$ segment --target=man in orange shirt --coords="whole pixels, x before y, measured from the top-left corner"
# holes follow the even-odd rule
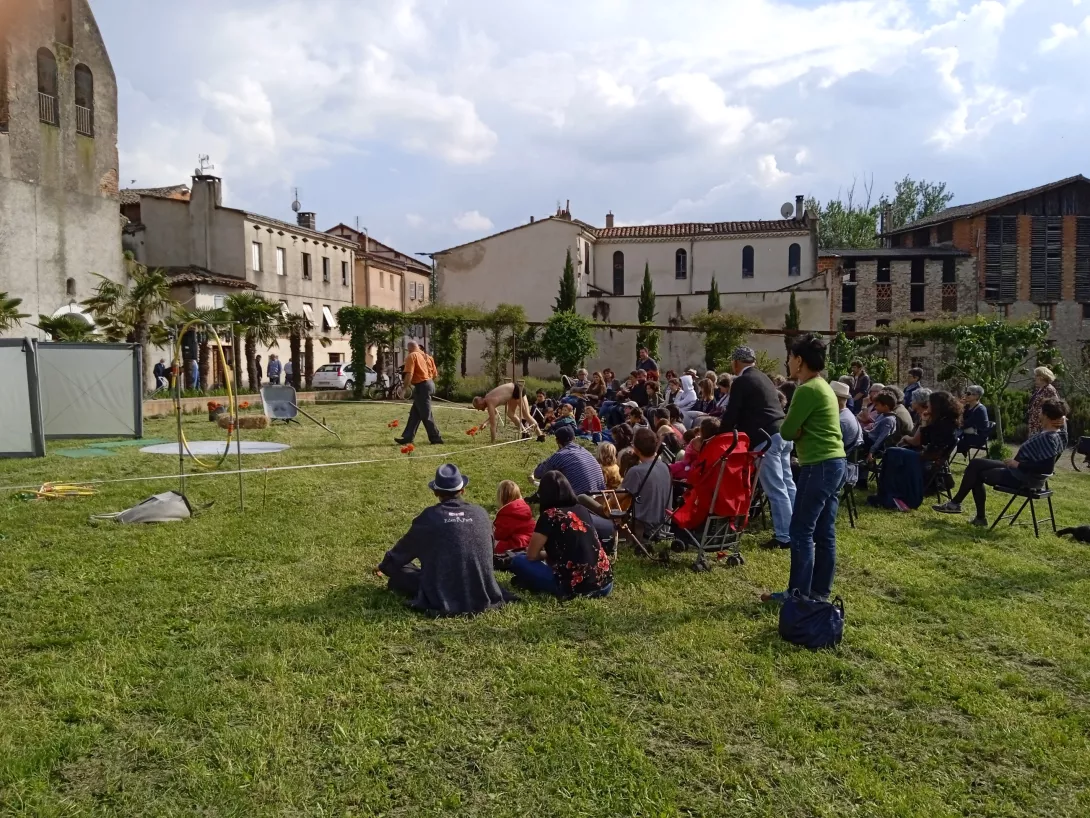
[[[410,341],[406,346],[408,353],[403,369],[405,381],[412,386],[412,408],[402,437],[394,439],[396,443],[404,445],[412,442],[421,423],[423,423],[431,444],[443,444],[441,434],[434,420],[431,401],[435,391],[434,381],[437,376],[437,369],[434,361],[417,343]]]

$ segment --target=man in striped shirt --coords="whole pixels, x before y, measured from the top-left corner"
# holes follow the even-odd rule
[[[986,485],[1020,488],[1040,486],[1046,477],[1053,473],[1055,462],[1067,447],[1066,418],[1068,407],[1061,399],[1048,399],[1042,405],[1042,430],[1022,445],[1014,458],[1004,461],[979,458],[970,462],[964,473],[961,487],[951,501],[932,507],[936,511],[952,514],[961,514],[961,501],[971,492],[976,506],[976,515],[971,524],[985,527]]]
[[[534,478],[540,480],[547,472],[555,470],[561,472],[568,480],[576,495],[588,495],[603,492],[606,488],[601,466],[591,453],[574,441],[574,430],[566,426],[557,430],[556,437],[558,449],[535,469]]]

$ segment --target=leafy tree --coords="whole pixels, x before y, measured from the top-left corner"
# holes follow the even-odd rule
[[[566,259],[560,283],[560,290],[554,306],[554,313],[567,312],[574,312],[576,307],[577,290],[570,247],[566,252]]]
[[[970,319],[914,323],[906,321],[895,326],[893,330],[911,339],[948,344],[953,356],[938,373],[939,380],[962,379],[985,389],[985,399],[993,409],[993,419],[997,426],[997,441],[1001,448],[1004,437],[1001,406],[1005,395],[1015,380],[1028,374],[1040,356],[1053,361],[1053,369],[1063,375],[1064,368],[1058,352],[1048,344],[1049,322],[1038,319],[1015,321],[986,316],[976,316]]]
[[[481,326],[485,330],[487,342],[482,358],[485,364],[485,371],[493,385],[498,385],[507,379],[507,366],[512,357],[513,337],[517,337],[525,328],[526,318],[524,309],[520,305],[499,304],[494,310],[486,315],[481,322]]]
[[[155,387],[149,348],[153,343],[165,341],[165,328],[160,318],[171,311],[178,304],[170,296],[171,285],[162,269],[149,270],[144,265],[129,263],[129,282],[119,283],[102,276],[94,295],[83,302],[107,340],[134,343],[140,346],[144,365],[145,390],[152,391]]]
[[[432,302],[412,314],[415,319],[427,321],[431,329],[430,352],[436,363],[438,374],[437,389],[441,395],[448,398],[453,395],[459,374],[459,365],[464,347],[463,342],[463,333],[472,327],[478,326],[485,316],[478,306],[463,304],[441,304]]]
[[[744,344],[751,333],[760,327],[760,323],[744,315],[722,312],[713,313],[701,312],[691,318],[691,324],[705,334],[706,361],[710,369],[717,371],[726,370],[729,366],[733,349]]]
[[[571,375],[584,364],[585,360],[596,353],[597,348],[592,321],[574,312],[557,312],[547,321],[542,339],[542,345],[546,360],[556,363],[560,368],[562,374]]]
[[[353,368],[357,372],[362,372],[367,365],[367,357],[372,346],[376,348],[375,369],[379,382],[383,382],[385,363],[385,354],[397,346],[406,326],[414,322],[417,313],[410,315],[382,308],[353,306],[341,308],[337,314],[338,326],[341,333],[349,337]],[[353,395],[358,399],[363,397],[364,385],[362,377],[353,382]]]
[[[656,297],[649,270],[649,263],[645,263],[645,271],[638,302],[638,322],[642,325],[653,325],[656,314]],[[637,350],[641,348],[647,348],[651,358],[657,361],[658,357],[659,331],[651,329],[640,329],[637,334]]]
[[[24,314],[18,311],[23,299],[10,297],[7,292],[0,292],[0,332],[5,332],[21,324],[22,319],[30,317],[28,314]]]
[[[885,357],[882,342],[875,336],[863,335],[850,338],[843,332],[839,332],[828,345],[827,360],[827,373],[831,381],[850,373],[850,365],[853,360],[859,360],[871,377],[873,382],[890,383],[894,376],[890,361]]]
[[[791,291],[788,312],[785,314],[783,328],[784,332],[785,354],[785,368],[791,348],[798,333],[801,327],[801,316],[797,304],[795,291]]]
[[[242,360],[240,346],[245,342],[245,360],[249,389],[254,392],[258,392],[260,375],[257,371],[256,357],[258,344],[270,346],[275,344],[280,336],[280,327],[282,316],[281,304],[263,298],[249,291],[229,296],[225,299],[224,310],[229,321],[234,325],[235,331],[232,335],[232,359],[234,363],[236,388],[241,389]]]
[[[891,219],[887,229],[897,229],[918,220],[934,215],[947,207],[954,197],[954,193],[946,191],[946,182],[931,183],[925,180],[915,181],[907,175],[902,179],[894,183],[894,195],[892,201],[886,200],[891,206]]]
[[[49,335],[53,342],[71,342],[75,343],[92,342],[98,340],[94,327],[80,316],[72,314],[64,314],[57,316],[49,316],[40,314],[38,323],[34,326]]]
[[[713,275],[710,289],[708,293],[707,312],[712,313],[721,311],[721,305],[720,294],[715,276]]]
[[[755,364],[756,368],[770,377],[779,373],[781,365],[780,360],[772,357],[763,350],[757,350]]]
[[[531,326],[525,328],[517,340],[517,356],[522,366],[522,373],[525,378],[529,376],[529,366],[531,361],[539,360],[545,356],[541,343],[539,327]]]
[[[818,229],[819,248],[865,248],[877,246],[877,226],[881,208],[871,204],[873,180],[864,183],[864,196],[862,202],[856,202],[856,182],[842,195],[839,191],[836,198],[828,201],[823,206],[820,201],[812,197],[807,200],[805,205],[806,211],[819,214]]]

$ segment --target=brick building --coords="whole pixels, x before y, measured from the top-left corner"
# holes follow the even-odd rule
[[[900,247],[824,250],[819,253],[818,271],[829,275],[831,325],[848,333],[880,332],[905,319],[925,321],[973,314],[977,308],[977,288],[974,261],[967,251],[947,246],[917,248]],[[931,382],[940,366],[931,344],[911,344],[894,340],[888,343],[888,354],[899,380],[904,382],[908,368],[919,366],[925,370],[925,381]]]
[[[1080,174],[1046,185],[971,204],[957,206],[885,234],[886,243],[893,249],[913,250],[947,248],[967,252],[971,260],[976,288],[977,310],[983,314],[996,313],[1011,317],[1039,317],[1052,322],[1051,339],[1071,365],[1085,364],[1090,340],[1090,180]]]

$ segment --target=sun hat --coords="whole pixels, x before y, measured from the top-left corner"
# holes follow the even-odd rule
[[[747,362],[755,362],[756,358],[754,350],[747,346],[740,346],[735,348],[731,357],[732,361]]]
[[[459,492],[468,486],[469,478],[463,475],[455,464],[444,464],[437,468],[434,480],[429,483],[429,488],[437,492],[450,493]]]
[[[633,409],[638,409],[640,405],[634,401],[628,401],[623,404],[624,408]]]
[[[851,398],[851,390],[847,385],[838,381],[834,381],[830,386],[834,394],[839,398]]]

